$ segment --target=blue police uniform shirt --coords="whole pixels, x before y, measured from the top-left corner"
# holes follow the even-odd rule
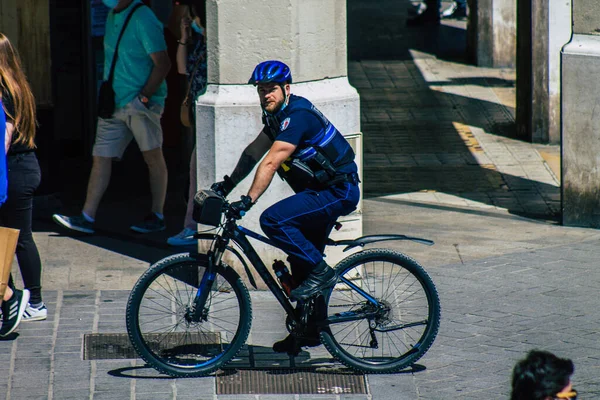
[[[300,96],[290,95],[289,102],[287,107],[293,107],[295,102],[307,102],[301,107],[295,108],[291,113],[283,118],[280,122],[279,130],[275,138],[278,141],[283,141],[294,145],[298,147],[297,151],[307,146],[307,143],[325,128],[323,121],[314,113],[309,110],[313,106],[311,102]],[[357,173],[357,166],[355,162],[351,162],[336,168],[339,173],[344,174],[353,173]],[[286,109],[279,111],[278,115],[285,113]],[[342,138],[348,146],[346,139]]]
[[[115,92],[116,108],[122,108],[134,99],[141,91],[148,79],[154,66],[150,54],[167,50],[164,34],[163,26],[149,7],[143,6],[135,10],[119,44],[118,57],[115,67],[113,82],[113,88]],[[136,4],[140,4],[141,0],[134,0],[127,8],[118,12],[111,10],[106,20],[106,31],[104,39],[104,80],[107,80],[115,50],[116,43],[126,18]],[[150,101],[164,106],[165,99],[167,92],[166,82],[164,80],[150,99]]]

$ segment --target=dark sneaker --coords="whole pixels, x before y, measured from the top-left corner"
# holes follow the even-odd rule
[[[171,237],[167,239],[167,243],[172,246],[183,246],[198,245],[198,239],[195,239],[193,235],[197,233],[197,231],[189,228],[184,228],[180,233]]]
[[[166,228],[165,224],[164,219],[159,218],[155,213],[151,213],[145,217],[144,221],[138,224],[130,226],[130,229],[136,232],[141,233],[148,233],[162,231]]]
[[[467,17],[467,12],[466,8],[462,7],[463,8],[457,8],[457,10],[452,13],[448,18],[462,19]]]
[[[311,336],[300,338],[296,338],[291,334],[284,339],[273,344],[272,348],[274,352],[279,353],[286,353],[293,356],[297,356],[301,350],[302,347],[315,347],[321,345],[320,338]]]
[[[93,223],[86,220],[83,215],[73,216],[71,217],[63,215],[57,214],[53,214],[53,220],[59,225],[68,229],[75,231],[91,234],[96,233],[93,227]]]
[[[27,289],[21,290],[13,289],[13,296],[9,300],[2,303],[2,325],[0,329],[0,336],[4,337],[15,331],[21,321],[24,312],[30,297],[30,293]]]

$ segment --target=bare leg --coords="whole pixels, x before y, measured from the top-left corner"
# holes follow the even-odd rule
[[[163,212],[167,189],[168,175],[166,165],[161,148],[150,150],[142,153],[149,170],[149,176],[152,199],[152,207],[151,211],[157,213],[162,214]]]
[[[88,184],[86,199],[83,210],[90,217],[95,218],[98,207],[103,195],[107,188],[110,181],[112,166],[112,159],[107,157],[93,156],[93,164]]]
[[[7,301],[11,298],[13,294],[13,290],[9,287],[7,287],[3,298],[3,301]],[[1,301],[0,303],[1,305]]]
[[[197,166],[196,151],[196,147],[194,147],[191,157],[190,162],[189,181],[189,188],[187,206],[186,212],[184,220],[184,228],[196,229],[196,224],[193,218],[193,199],[196,193],[197,189]]]

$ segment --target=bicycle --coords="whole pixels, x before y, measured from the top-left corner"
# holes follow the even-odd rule
[[[413,259],[399,252],[379,248],[362,250],[343,259],[335,268],[339,278],[335,285],[294,308],[286,293],[271,274],[249,241],[249,237],[274,246],[269,239],[237,224],[238,215],[234,215],[225,199],[211,191],[201,191],[196,194],[198,222],[222,228],[217,234],[195,233],[195,239],[212,241],[210,249],[206,254],[191,252],[169,256],[152,265],[139,279],[132,289],[127,305],[126,318],[128,334],[133,346],[142,359],[160,372],[176,377],[206,376],[223,366],[236,356],[248,337],[251,325],[252,311],[249,291],[237,272],[223,261],[223,255],[227,250],[240,260],[251,284],[256,288],[256,284],[246,262],[237,249],[228,245],[233,242],[246,256],[287,314],[286,327],[297,338],[302,337],[308,326],[310,316],[316,317],[321,342],[333,357],[352,369],[370,373],[389,373],[401,370],[413,364],[424,355],[433,343],[439,329],[440,305],[436,288],[425,270]],[[376,242],[390,240],[409,240],[432,246],[433,241],[401,235],[371,235],[352,240],[328,241],[327,245],[346,246],[344,251]]]

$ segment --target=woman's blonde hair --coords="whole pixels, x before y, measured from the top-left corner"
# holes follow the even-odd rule
[[[9,118],[14,121],[15,130],[13,143],[21,143],[30,148],[35,148],[36,116],[35,100],[29,84],[22,69],[20,59],[18,54],[6,36],[0,32],[0,88],[11,95],[14,107],[14,115],[10,115],[4,106],[4,110]]]

